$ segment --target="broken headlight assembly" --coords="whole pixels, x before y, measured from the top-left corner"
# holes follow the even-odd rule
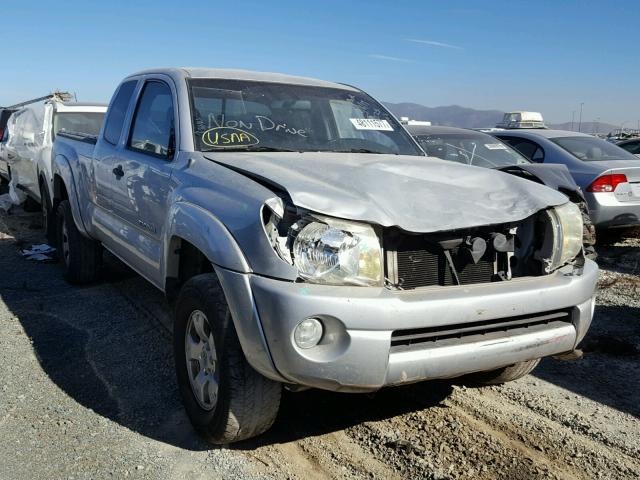
[[[545,240],[539,254],[545,265],[545,271],[548,273],[562,266],[571,261],[581,252],[583,245],[583,225],[582,216],[579,207],[570,201],[565,204],[549,209],[545,212],[548,218],[544,238]]]
[[[383,284],[382,257],[380,242],[372,226],[365,224],[324,217],[314,217],[307,224],[304,220],[293,225],[291,230],[298,231],[292,243],[292,258],[300,277],[310,282],[335,285],[381,286]]]
[[[280,200],[269,200],[263,210],[263,216],[265,231],[273,248],[280,258],[296,268],[301,279],[314,283],[334,285],[383,286],[383,268],[381,247],[378,234],[371,225],[338,219],[308,212],[300,212],[294,207],[286,207]]]

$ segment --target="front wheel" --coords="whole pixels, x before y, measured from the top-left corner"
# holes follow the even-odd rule
[[[521,362],[505,367],[494,370],[474,373],[467,376],[468,379],[475,383],[483,385],[496,385],[512,381],[523,377],[527,375],[536,368],[540,361],[539,359]]]
[[[174,331],[174,358],[179,390],[187,413],[195,429],[208,441],[215,444],[226,444],[257,436],[270,428],[276,417],[280,405],[281,384],[266,378],[254,370],[247,362],[238,339],[224,293],[215,274],[202,274],[189,279],[182,288],[176,301]]]

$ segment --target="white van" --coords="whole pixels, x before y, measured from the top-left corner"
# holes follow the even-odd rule
[[[6,160],[10,171],[11,181],[14,188],[21,190],[34,200],[42,205],[47,236],[53,233],[54,226],[49,221],[53,195],[52,160],[52,148],[57,132],[74,132],[97,136],[100,132],[107,106],[103,104],[78,103],[64,102],[57,99],[51,100],[22,108],[11,115],[7,126],[8,132],[8,140],[4,147]]]

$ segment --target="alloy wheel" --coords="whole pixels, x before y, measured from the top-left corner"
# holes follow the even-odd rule
[[[195,310],[190,314],[185,334],[185,357],[188,375],[192,391],[200,407],[208,411],[213,410],[217,404],[219,383],[218,360],[211,327],[206,315],[201,310]]]

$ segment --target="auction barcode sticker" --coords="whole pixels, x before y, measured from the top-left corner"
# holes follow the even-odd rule
[[[354,118],[350,118],[351,122],[357,130],[372,130],[393,131],[392,127],[387,120],[379,119]]]
[[[503,144],[498,143],[494,143],[492,144],[485,144],[485,146],[487,149],[494,150],[507,150],[507,147]]]

